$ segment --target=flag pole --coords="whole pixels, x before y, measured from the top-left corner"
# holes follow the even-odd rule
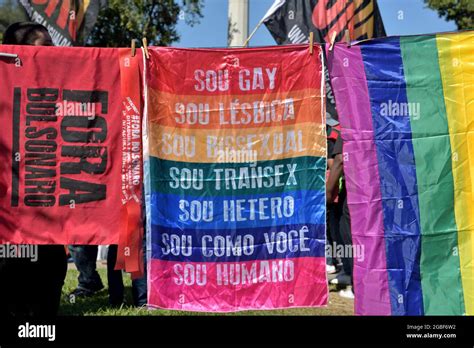
[[[265,21],[266,20],[279,8],[285,4],[286,0],[275,0],[271,7],[269,9],[263,17],[258,23],[251,33],[245,41],[243,45],[243,47],[247,47],[248,44],[251,39],[256,32]]]
[[[262,19],[253,30],[246,40],[245,41],[243,45],[243,47],[247,47],[248,44],[250,40],[259,28],[263,23],[263,19]]]
[[[228,29],[228,47],[242,47],[244,41],[248,34],[249,0],[228,0],[228,16],[229,20]]]

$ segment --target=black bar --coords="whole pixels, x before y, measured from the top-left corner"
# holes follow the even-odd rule
[[[260,346],[269,344],[276,345],[282,344],[289,348],[295,347],[299,344],[308,344],[312,347],[317,347],[323,343],[329,343],[330,347],[348,347],[375,344],[379,347],[392,344],[419,347],[425,345],[435,347],[440,345],[473,347],[474,339],[473,329],[474,325],[474,317],[449,317],[445,316],[427,317],[367,317],[333,316],[329,317],[317,316],[247,316],[243,313],[235,316],[222,316],[218,315],[204,316],[171,316],[169,311],[167,315],[123,317],[66,316],[53,319],[15,318],[0,318],[0,346],[4,348],[11,344],[27,344],[31,343],[50,344],[74,344],[89,348],[91,344],[118,346],[124,344],[134,347],[149,344],[158,346],[170,344],[174,347],[179,344],[188,347],[195,347],[200,344],[227,347],[227,344],[236,344],[245,348],[248,344]],[[38,325],[55,325],[55,333],[54,342],[44,338],[19,338],[19,325],[25,325],[26,323]],[[448,334],[452,337],[432,338],[415,338],[414,333],[423,336],[428,333],[441,334]],[[453,328],[444,329],[447,324]]]
[[[12,129],[13,130],[12,145],[12,182],[11,205],[13,207],[17,207],[19,199],[19,175],[20,161],[16,159],[19,152],[20,121],[21,103],[21,88],[14,88]]]

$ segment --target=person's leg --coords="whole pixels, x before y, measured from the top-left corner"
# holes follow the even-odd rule
[[[337,245],[342,247],[343,253],[341,259],[343,272],[340,272],[335,278],[330,280],[331,284],[342,286],[351,285],[352,281],[352,269],[353,265],[352,250],[349,250],[352,246],[349,211],[347,205],[347,196],[344,184],[339,195],[339,201],[338,203],[340,210],[339,229],[336,238]],[[347,252],[351,252],[351,254],[347,254]]]
[[[7,316],[22,316],[29,315],[30,313],[32,301],[32,296],[28,296],[27,287],[28,285],[27,280],[31,272],[28,268],[33,266],[29,260],[12,258],[2,258],[0,261],[0,283],[1,287],[0,292],[0,313],[2,317]]]
[[[340,269],[340,259],[334,254],[336,245],[340,244],[340,238],[338,237],[339,231],[339,223],[340,217],[342,210],[338,203],[331,203],[327,205],[328,214],[327,222],[327,242],[330,247],[330,250],[334,253],[328,259],[328,264],[335,266],[338,269]]]
[[[123,279],[121,270],[114,270],[117,256],[118,245],[110,245],[108,249],[107,258],[107,273],[108,285],[109,299],[109,303],[114,306],[121,305],[124,299],[124,290]]]
[[[331,224],[330,223],[331,208],[331,204],[327,204],[326,207],[326,245],[332,247]],[[329,266],[334,266],[334,259],[332,255],[333,254],[326,254],[326,265]]]
[[[101,278],[96,269],[98,246],[96,245],[77,245],[75,246],[70,246],[69,249],[74,260],[75,265],[79,272],[78,283],[77,289],[82,290],[91,294],[104,288]]]
[[[147,304],[147,282],[146,273],[144,276],[138,279],[136,279],[132,280],[132,287],[133,301],[135,306],[140,307],[141,307]]]
[[[347,257],[343,260],[344,273],[350,276],[350,281],[346,289],[340,291],[339,294],[342,297],[350,299],[354,299],[353,280],[353,256],[354,249],[352,246],[352,238],[350,224],[350,218],[348,206],[346,197],[344,201],[343,210],[341,221],[341,236],[343,240],[344,246],[344,250],[346,251],[350,250],[350,255],[346,255]]]
[[[39,290],[38,292],[41,297],[40,300],[40,306],[38,315],[45,317],[49,317],[56,316],[59,308],[62,288],[63,286],[67,271],[67,255],[63,245],[43,245],[38,247],[38,266],[39,270],[38,274],[41,279]]]
[[[23,257],[13,258],[8,260],[9,266],[8,274],[10,290],[8,291],[11,302],[8,306],[10,314],[19,317],[39,315],[41,307],[41,288],[44,282],[40,275],[40,257],[39,250],[35,258]],[[17,253],[24,248],[37,248],[36,251],[40,248],[32,245],[22,245],[18,246]]]
[[[348,207],[347,202],[347,195],[344,195],[344,199],[342,209],[342,214],[340,222],[340,234],[344,248],[344,251],[348,251],[352,246],[352,240],[350,222],[350,216]],[[353,258],[352,254],[353,250],[351,249],[351,255],[343,255],[345,256],[343,260],[343,266],[344,272],[352,278],[353,268]]]
[[[147,266],[146,261],[147,263],[146,256],[146,241],[144,237],[143,242],[143,255],[144,269],[144,273],[143,277],[136,279],[132,280],[132,291],[134,306],[141,307],[147,304]]]
[[[0,292],[2,298],[1,313],[20,317],[29,316],[51,317],[55,316],[58,312],[62,288],[67,270],[66,252],[63,245],[43,245],[39,246],[27,245],[31,253],[35,253],[36,257],[26,257],[6,259],[1,263],[0,277],[4,286]]]
[[[10,294],[9,291],[11,289],[9,275],[9,269],[8,271],[9,266],[7,258],[0,258],[0,317],[5,318],[9,313],[8,306]]]

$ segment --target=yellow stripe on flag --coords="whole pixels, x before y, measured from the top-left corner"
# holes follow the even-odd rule
[[[474,315],[474,196],[473,192],[474,184],[474,48],[474,32],[466,32],[457,34],[437,35],[438,54],[443,86],[446,109],[449,128],[452,153],[452,168],[454,180],[455,208],[456,223],[458,227],[458,236],[459,250],[453,252],[459,252],[461,273],[466,311],[468,315]]]

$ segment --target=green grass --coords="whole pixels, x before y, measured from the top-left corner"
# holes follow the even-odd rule
[[[120,308],[111,308],[108,304],[108,296],[107,287],[102,290],[93,297],[81,299],[76,299],[75,303],[70,303],[67,298],[67,294],[74,290],[77,285],[78,270],[69,268],[63,289],[63,293],[59,313],[61,315],[84,316],[148,316],[152,315],[163,316],[181,316],[185,315],[189,316],[202,315],[223,315],[221,314],[162,310],[148,310],[145,308],[137,308],[129,305],[125,305]],[[260,311],[248,311],[225,314],[230,315],[244,316],[249,315],[287,315],[291,316],[306,315],[314,315],[318,316],[325,315],[353,315],[353,301],[342,298],[335,292],[336,288],[330,287],[330,298],[328,306],[324,308],[295,308],[282,310]],[[130,276],[124,273],[125,297],[126,303],[132,304],[131,283]],[[106,283],[106,268],[99,268],[98,271],[105,285]]]

